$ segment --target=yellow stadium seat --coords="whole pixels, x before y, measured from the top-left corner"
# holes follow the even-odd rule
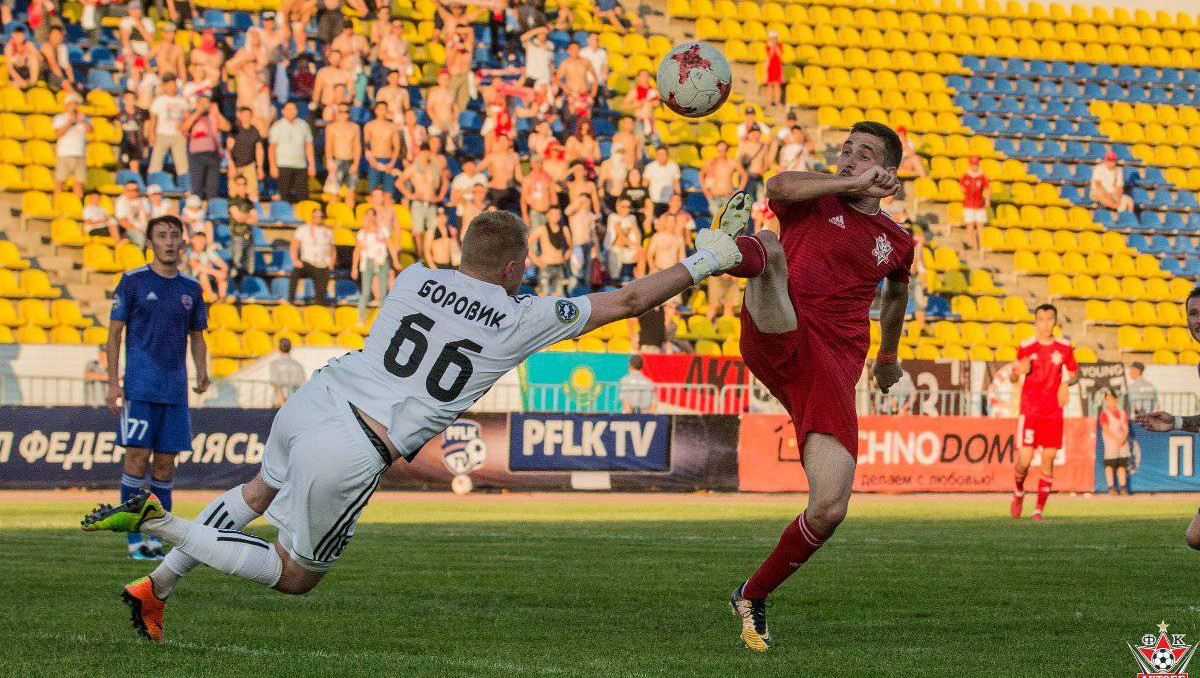
[[[50,343],[61,344],[83,344],[82,335],[78,329],[64,325],[60,325],[52,328],[49,333],[48,339]]]
[[[314,331],[306,335],[304,341],[304,346],[330,347],[335,345],[335,341],[332,335],[323,331]]]
[[[236,308],[232,304],[226,303],[213,303],[208,310],[210,327],[231,330],[236,332],[240,332],[245,329],[245,325],[240,317]]]
[[[27,269],[20,272],[20,284],[25,296],[46,299],[56,299],[62,296],[62,290],[53,286],[46,272],[39,269]]]
[[[272,309],[272,316],[276,325],[282,329],[296,333],[303,333],[308,331],[308,327],[300,311],[296,306],[289,304],[282,304]]]
[[[242,344],[241,335],[227,329],[220,328],[210,331],[208,338],[209,349],[214,357],[238,357],[246,354]]]
[[[264,331],[260,329],[252,329],[242,333],[243,348],[248,356],[257,358],[268,354],[274,351],[275,347],[270,336]]]
[[[16,334],[16,339],[18,343],[29,344],[45,344],[49,343],[49,337],[44,327],[33,325],[25,325],[17,329]]]
[[[581,352],[603,353],[607,351],[607,347],[605,341],[593,336],[585,336],[578,340],[577,350]]]
[[[247,304],[242,306],[241,313],[242,325],[247,328],[257,329],[269,333],[277,332],[280,328],[279,323],[274,320],[268,307],[260,304]]]
[[[1118,330],[1117,340],[1119,349],[1123,351],[1140,351],[1142,346],[1141,335],[1137,328],[1130,326],[1121,326]]]
[[[321,331],[332,335],[338,333],[340,330],[334,321],[331,311],[327,307],[316,305],[304,306],[303,317],[308,331]]]
[[[575,342],[569,339],[567,339],[555,343],[545,348],[544,350],[550,352],[575,352]]]
[[[914,351],[915,358],[919,360],[935,360],[939,358],[938,348],[932,344],[924,343],[917,346]]]
[[[994,353],[994,359],[998,361],[1009,362],[1014,361],[1017,355],[1016,348],[1011,346],[1004,346],[996,349]]]
[[[973,269],[970,273],[969,280],[970,290],[971,294],[979,295],[994,294],[1000,292],[993,280],[990,272],[982,269]]]
[[[358,350],[363,348],[365,344],[363,336],[351,329],[346,329],[336,335],[335,340],[338,346],[352,350]]]
[[[0,326],[6,327],[10,328],[20,326],[22,322],[15,305],[9,299],[0,299]]]
[[[16,245],[10,241],[4,240],[0,240],[0,268],[11,269],[24,269],[30,267],[30,261],[21,257]]]
[[[92,322],[83,316],[78,304],[74,300],[64,299],[57,299],[51,302],[51,315],[58,325],[76,328],[83,328],[91,326]]]
[[[976,302],[979,319],[984,320],[999,320],[1004,318],[1004,311],[1000,300],[995,297],[987,296],[978,298]]]
[[[1004,310],[1005,318],[1012,321],[1025,321],[1033,319],[1033,315],[1029,310],[1024,299],[1017,296],[1007,296],[1004,301]]]
[[[1164,331],[1160,327],[1151,326],[1143,328],[1142,332],[1141,347],[1143,351],[1156,351],[1165,348],[1167,342]]]
[[[1088,300],[1085,304],[1085,318],[1087,322],[1101,323],[1110,320],[1110,317],[1107,304],[1102,300]]]
[[[237,359],[223,358],[213,358],[211,367],[212,377],[219,379],[229,377],[239,369],[239,365]]]
[[[1127,324],[1132,323],[1133,315],[1131,306],[1127,301],[1120,299],[1113,299],[1107,302],[1108,316],[1111,321],[1120,324]]]
[[[58,324],[54,317],[50,314],[49,307],[45,301],[37,299],[23,299],[18,302],[17,308],[20,316],[24,324],[47,328]]]
[[[82,338],[83,343],[89,345],[102,345],[108,342],[108,333],[107,328],[99,326],[92,326],[84,328]]]

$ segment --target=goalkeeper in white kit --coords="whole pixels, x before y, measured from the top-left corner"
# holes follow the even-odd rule
[[[102,505],[83,519],[83,530],[141,531],[176,546],[150,575],[125,586],[121,596],[131,609],[134,625],[144,637],[162,642],[164,605],[178,581],[199,563],[290,594],[303,594],[315,587],[346,548],[360,514],[389,465],[398,457],[410,461],[427,441],[442,431],[505,374],[540,349],[615,321],[638,316],[708,277],[737,265],[742,258],[732,238],[747,227],[753,198],[738,192],[696,239],[697,252],[673,267],[632,282],[619,290],[575,298],[516,296],[528,253],[527,226],[513,214],[501,211],[484,212],[471,221],[462,245],[460,270],[432,270],[418,264],[400,272],[361,350],[331,361],[287,400],[274,419],[258,476],[214,499],[193,522],[167,512],[153,494],[143,493],[115,507]],[[240,530],[261,515],[279,530],[274,544]]]

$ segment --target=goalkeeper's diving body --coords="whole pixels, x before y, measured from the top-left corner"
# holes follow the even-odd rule
[[[748,226],[753,198],[738,192],[696,239],[696,253],[670,268],[632,282],[619,290],[575,298],[516,296],[528,253],[527,227],[517,216],[500,210],[477,215],[466,231],[459,270],[433,270],[414,264],[399,274],[362,349],[333,360],[287,400],[274,419],[258,476],[216,498],[193,521],[168,513],[152,493],[142,493],[115,507],[102,505],[83,519],[83,530],[142,531],[176,546],[155,571],[125,587],[122,596],[131,609],[134,626],[147,638],[162,642],[164,605],[178,581],[199,563],[289,594],[303,594],[315,587],[346,548],[360,514],[389,465],[398,459],[411,460],[428,440],[444,430],[503,375],[540,349],[615,321],[638,316],[710,276],[736,266],[742,258],[733,238]],[[261,514],[280,531],[273,544],[241,530]]]

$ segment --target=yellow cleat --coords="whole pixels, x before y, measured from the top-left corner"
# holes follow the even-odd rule
[[[770,648],[772,641],[767,624],[765,608],[766,604],[765,598],[755,599],[745,598],[742,594],[744,583],[731,592],[730,605],[733,613],[742,619],[742,628],[740,636],[747,648],[759,652],[765,652]]]
[[[754,199],[750,194],[743,191],[733,194],[717,214],[713,216],[711,228],[723,231],[733,238],[743,233],[749,227]]]

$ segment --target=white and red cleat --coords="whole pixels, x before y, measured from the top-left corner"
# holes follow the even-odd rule
[[[1032,515],[1032,520],[1036,522],[1043,522],[1043,516],[1042,511],[1039,509],[1034,511]]]

